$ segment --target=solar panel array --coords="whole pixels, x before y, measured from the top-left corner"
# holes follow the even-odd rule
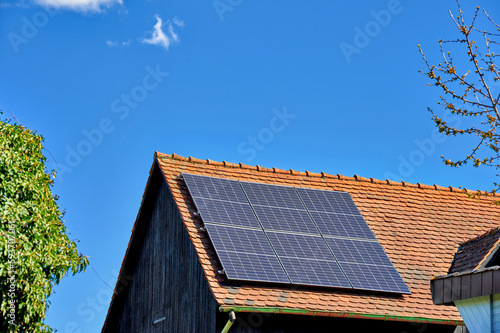
[[[205,226],[228,280],[266,282],[402,293],[410,293],[409,289],[400,276],[359,211],[348,193],[241,181],[183,173],[183,177]]]

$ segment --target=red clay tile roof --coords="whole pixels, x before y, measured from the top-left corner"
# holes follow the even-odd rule
[[[238,164],[156,153],[156,158],[174,197],[215,299],[224,310],[231,307],[278,308],[291,311],[301,310],[302,314],[350,317],[374,317],[378,315],[380,319],[403,320],[441,321],[454,324],[463,322],[456,308],[433,305],[431,298],[430,280],[433,276],[446,274],[459,244],[498,225],[500,220],[500,206],[491,204],[492,199],[485,197],[478,199],[470,198],[463,190],[430,186],[337,175],[321,174]],[[253,284],[242,284],[238,289],[224,284],[222,276],[217,273],[221,268],[207,234],[199,229],[203,223],[193,214],[196,209],[183,181],[177,177],[182,173],[189,173],[248,181],[345,191],[349,192],[360,211],[411,291],[411,295],[397,296],[340,291],[335,289],[315,289]]]
[[[496,227],[479,236],[469,240],[461,244],[454,257],[452,264],[448,273],[450,274],[474,270],[482,268],[487,264],[487,258],[496,251],[500,243],[500,227]],[[500,224],[500,221],[496,222]]]

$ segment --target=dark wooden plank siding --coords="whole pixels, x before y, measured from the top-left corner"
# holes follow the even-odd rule
[[[493,268],[492,269],[483,271],[465,273],[462,275],[450,276],[431,280],[431,287],[432,297],[434,304],[445,305],[453,305],[455,301],[471,298],[492,295],[500,292],[500,270]]]
[[[133,241],[129,250],[125,270],[134,277],[127,287],[116,296],[104,332],[215,332],[217,306],[204,275],[199,261],[173,198],[163,177],[155,167],[147,192],[146,199],[140,214]],[[152,323],[157,320],[162,320],[157,323]]]
[[[240,333],[244,332],[259,333],[306,333],[333,332],[337,333],[370,332],[399,333],[403,332],[410,333],[453,333],[457,327],[451,325],[431,324],[412,322],[399,322],[379,320],[318,317],[299,315],[280,315],[261,313],[237,313],[235,322],[229,331],[231,333]],[[219,322],[218,333],[222,328],[224,323],[221,319]],[[227,321],[228,313],[218,315]]]

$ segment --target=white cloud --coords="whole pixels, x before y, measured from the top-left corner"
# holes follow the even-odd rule
[[[112,47],[119,47],[117,46],[125,47],[129,45],[130,43],[130,41],[129,40],[121,42],[116,41],[106,40],[105,42],[107,46]]]
[[[86,12],[100,12],[104,8],[108,8],[116,4],[122,5],[123,4],[122,0],[35,0],[36,3],[43,6],[54,8],[67,9]]]
[[[158,22],[154,25],[151,37],[142,40],[144,43],[161,46],[168,50],[171,44],[178,42],[179,40],[178,34],[174,30],[174,25],[180,27],[184,27],[184,22],[175,17],[172,19],[172,23],[169,19],[164,25],[162,19],[158,15],[154,15]],[[162,30],[163,25],[166,29],[166,33]]]
[[[182,28],[185,26],[184,22],[176,17],[173,18],[173,23]]]
[[[14,8],[27,8],[29,7],[29,3],[28,5],[25,0],[15,1],[11,1],[7,0],[7,1],[0,2],[0,7],[1,9]]]

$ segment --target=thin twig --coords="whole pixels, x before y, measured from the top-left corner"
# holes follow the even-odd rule
[[[7,110],[7,112],[9,112],[19,125],[22,126],[22,125],[11,111]]]
[[[93,270],[96,275],[106,286],[112,290],[115,295],[116,293],[113,288],[108,285],[101,277],[96,271],[90,264],[89,262],[89,267]]]

